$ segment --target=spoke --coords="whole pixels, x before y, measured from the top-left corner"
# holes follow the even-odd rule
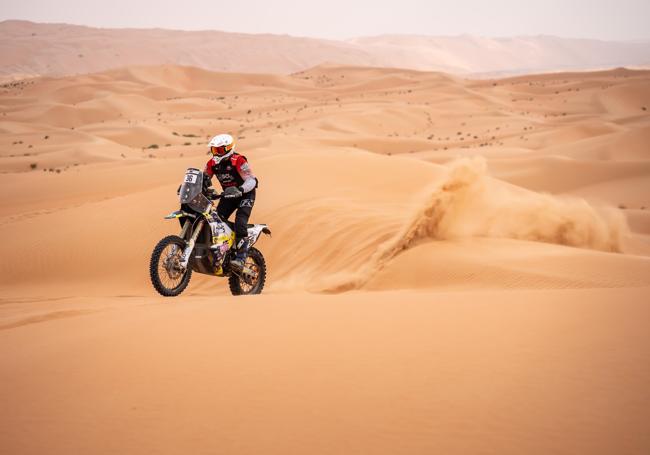
[[[245,294],[250,293],[257,283],[259,276],[259,267],[252,257],[248,257],[245,262],[245,267],[249,268],[253,272],[252,277],[244,279],[243,275],[240,275],[239,279],[242,290]]]
[[[180,250],[178,246],[174,244],[167,246],[161,253],[158,265],[158,274],[164,286],[169,289],[174,289],[179,286],[182,281],[185,274],[175,269],[175,265],[177,265]]]

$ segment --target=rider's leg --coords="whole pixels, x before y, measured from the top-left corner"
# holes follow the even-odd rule
[[[242,268],[248,253],[250,246],[247,227],[248,222],[255,200],[255,191],[245,194],[240,200],[235,219],[235,240],[236,254],[235,258],[231,263],[234,267]]]
[[[217,206],[216,210],[218,214],[222,221],[227,221],[228,219],[237,208],[239,204],[238,200],[229,199],[221,198]]]

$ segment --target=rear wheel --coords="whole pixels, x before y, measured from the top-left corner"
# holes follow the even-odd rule
[[[243,272],[235,273],[233,271],[229,277],[229,286],[232,294],[236,296],[239,295],[247,295],[260,294],[265,284],[266,274],[266,267],[265,260],[261,252],[255,248],[250,248],[248,256],[245,263]]]
[[[177,296],[186,288],[191,278],[192,270],[189,264],[185,271],[181,266],[181,257],[186,244],[184,240],[177,236],[173,235],[164,238],[156,245],[153,251],[150,262],[150,275],[153,286],[162,296]]]

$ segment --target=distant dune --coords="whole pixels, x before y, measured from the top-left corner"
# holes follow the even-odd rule
[[[62,24],[41,24],[24,21],[5,21],[0,24],[0,77],[6,80],[41,75],[56,76],[96,72],[125,66],[167,64],[193,66],[213,71],[289,74],[325,63],[413,69],[427,71],[443,71],[462,75],[477,74],[502,75],[563,70],[579,70],[650,64],[650,43],[611,42],[539,36],[504,38],[484,38],[465,35],[450,37],[420,36],[391,36],[365,37],[342,41],[306,38],[283,35],[230,33],[217,31],[184,31],[157,29],[104,29]]]

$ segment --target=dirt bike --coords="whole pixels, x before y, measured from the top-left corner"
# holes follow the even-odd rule
[[[236,269],[229,264],[235,256],[234,239],[235,241],[234,223],[219,218],[212,201],[222,197],[210,188],[210,179],[197,169],[189,168],[178,191],[181,209],[166,216],[165,219],[178,219],[181,226],[180,234],[165,237],[154,247],[150,262],[150,275],[153,286],[162,296],[176,296],[182,293],[189,283],[193,272],[220,277],[227,277],[232,295],[261,294],[266,278],[266,267],[265,260],[261,252],[252,246],[256,243],[262,233],[270,236],[271,232],[266,224],[247,224],[250,248],[242,269]]]

